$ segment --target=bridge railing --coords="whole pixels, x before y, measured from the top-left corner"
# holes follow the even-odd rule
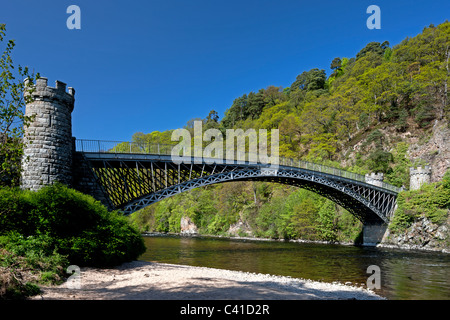
[[[154,143],[132,142],[112,141],[76,139],[75,151],[99,153],[147,154],[170,155],[175,144],[160,144]],[[365,176],[363,175],[328,166],[306,161],[289,158],[279,157],[278,162],[279,165],[299,168],[333,175],[362,182],[366,182]],[[381,181],[380,187],[389,190],[399,193],[403,189]],[[235,154],[235,159],[246,159],[246,161],[250,161],[250,159],[257,159],[256,155],[248,153],[242,154]],[[225,158],[220,159],[224,160]]]

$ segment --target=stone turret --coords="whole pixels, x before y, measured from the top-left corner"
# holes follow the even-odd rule
[[[420,189],[421,186],[425,183],[430,183],[431,181],[431,168],[430,166],[426,166],[424,167],[410,168],[410,190],[415,190]]]
[[[47,78],[40,78],[36,80],[35,91],[30,94],[34,97],[34,101],[26,105],[25,116],[35,116],[33,122],[27,127],[25,127],[24,140],[25,144],[23,161],[22,166],[23,167],[21,184],[23,189],[28,189],[36,191],[45,185],[51,184],[57,181],[69,185],[72,183],[72,163],[73,151],[71,115],[74,108],[75,96],[75,90],[69,87],[66,93],[66,83],[56,81],[55,88],[47,86]]]
[[[382,173],[371,173],[370,175],[368,174],[365,175],[365,181],[366,183],[380,187],[382,187],[382,185],[384,178],[384,174]]]

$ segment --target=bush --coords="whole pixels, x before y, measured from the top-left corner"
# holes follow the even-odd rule
[[[19,299],[40,293],[40,290],[36,283],[56,284],[61,282],[64,277],[64,271],[68,264],[68,259],[55,251],[53,243],[53,240],[47,236],[34,236],[24,237],[18,233],[14,232],[10,232],[6,235],[0,236],[0,299]]]
[[[35,214],[32,197],[32,193],[13,188],[0,188],[0,234],[4,234],[10,231],[16,231],[25,236],[33,235],[36,231],[39,219]]]
[[[37,192],[23,191],[15,189],[4,189],[0,191],[0,230],[1,234],[12,231],[16,232],[25,236],[43,236],[50,240],[49,250],[56,250],[59,254],[67,256],[70,263],[82,266],[92,266],[103,267],[112,266],[135,259],[145,251],[145,246],[139,232],[131,226],[125,218],[116,212],[109,212],[101,203],[90,196],[86,195],[60,184],[45,187]]]
[[[400,192],[397,199],[398,206],[389,228],[395,233],[403,232],[415,222],[420,217],[425,217],[435,224],[443,224],[447,219],[450,206],[450,171],[448,171],[441,182],[425,184],[418,190]]]

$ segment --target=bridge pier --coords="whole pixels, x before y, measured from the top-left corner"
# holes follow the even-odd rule
[[[380,243],[381,243],[384,236],[387,230],[388,225],[384,223],[374,222],[369,222],[363,225],[363,245],[366,246],[375,246]]]

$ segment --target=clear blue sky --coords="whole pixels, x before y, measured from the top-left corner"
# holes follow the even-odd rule
[[[7,37],[17,40],[13,56],[15,64],[27,65],[48,79],[51,85],[59,79],[76,89],[76,101],[73,116],[73,135],[80,139],[129,140],[133,133],[140,131],[146,133],[182,127],[190,118],[205,117],[212,108],[218,111],[221,118],[237,96],[272,85],[288,87],[299,73],[316,67],[328,71],[333,57],[352,57],[370,41],[388,41],[393,45],[398,44],[403,38],[415,36],[431,23],[437,25],[450,18],[450,0],[405,1],[354,0],[336,1],[273,0],[132,0],[128,1],[84,0],[3,0],[0,8],[0,23],[7,23]],[[373,3],[381,8],[381,30],[370,30],[366,27],[367,7]],[[66,27],[67,7],[74,4],[81,8],[81,30],[70,30]]]

